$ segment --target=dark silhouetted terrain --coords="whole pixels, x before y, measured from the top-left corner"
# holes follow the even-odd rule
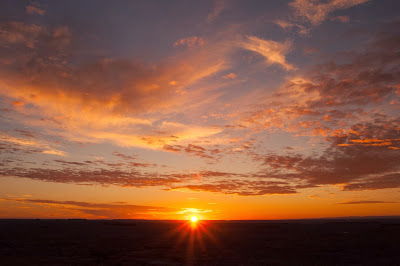
[[[180,265],[184,264],[189,265],[400,265],[400,219],[387,219],[363,220],[312,220],[290,221],[203,221],[194,229],[187,222],[169,221],[97,220],[0,220],[0,265]]]

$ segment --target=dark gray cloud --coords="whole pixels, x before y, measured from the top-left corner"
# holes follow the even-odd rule
[[[380,201],[366,200],[362,200],[360,201],[351,201],[340,203],[341,204],[372,204],[389,203],[395,203],[397,202],[384,201]]]
[[[324,151],[322,155],[316,155],[305,156],[301,154],[289,153],[285,155],[270,154],[263,156],[257,156],[256,160],[261,161],[267,168],[265,175],[271,177],[286,179],[303,180],[312,185],[334,184],[349,183],[343,188],[346,190],[363,190],[368,189],[391,188],[399,187],[400,157],[400,119],[387,120],[383,119],[377,119],[373,122],[367,123],[361,123],[354,125],[348,133],[340,133],[326,138],[330,143],[330,147]]]
[[[282,194],[292,194],[297,193],[296,187],[290,184],[285,182],[275,181],[261,181],[263,180],[256,181],[247,179],[243,180],[226,179],[220,181],[209,183],[205,183],[193,185],[188,185],[172,187],[172,189],[187,189],[195,191],[206,192],[214,192],[226,194],[236,194],[242,196],[257,196],[261,195]]]
[[[394,174],[389,174],[381,176],[376,176],[364,179],[344,186],[344,190],[347,191],[373,190],[379,189],[394,188],[399,188],[400,186],[400,173],[392,173]]]
[[[179,152],[186,153],[190,155],[196,156],[204,159],[208,159],[214,161],[218,161],[218,160],[220,156],[221,150],[217,148],[207,149],[201,146],[192,144],[189,144],[185,146],[183,145],[164,145],[163,149],[166,151],[174,152],[178,153]]]
[[[146,174],[138,171],[130,170],[132,171],[122,170],[98,169],[84,170],[72,168],[53,169],[39,168],[17,168],[0,169],[0,176],[9,176],[22,177],[45,181],[64,183],[74,183],[78,184],[85,183],[103,185],[130,186],[137,187],[160,186],[165,186],[172,183],[178,183],[184,181],[171,176],[161,177],[156,174]]]
[[[62,201],[41,199],[19,198],[3,198],[0,200],[18,202],[28,204],[51,205],[59,207],[60,205],[66,209],[77,210],[83,213],[96,216],[100,218],[119,219],[137,217],[139,214],[141,217],[145,217],[152,213],[167,213],[176,212],[178,209],[171,208],[151,206],[136,205],[120,203],[96,203],[73,201]]]

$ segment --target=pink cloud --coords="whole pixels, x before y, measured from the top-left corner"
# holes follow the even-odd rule
[[[212,23],[226,8],[227,10],[227,1],[225,0],[214,0],[214,7],[212,11],[212,12],[209,13],[207,17],[207,23]]]
[[[291,70],[295,67],[286,62],[285,56],[290,50],[292,45],[290,41],[287,41],[283,43],[276,42],[271,40],[266,40],[253,36],[248,36],[237,43],[238,46],[245,49],[255,52],[263,56],[266,60],[267,64],[277,64],[287,70]]]
[[[309,22],[313,25],[316,26],[320,24],[327,19],[328,15],[336,10],[346,9],[355,6],[368,2],[370,0],[335,0],[326,2],[309,0],[295,0],[289,4],[295,11],[295,15],[302,19],[303,19]]]
[[[238,76],[234,73],[230,73],[228,74],[223,76],[222,78],[225,79],[236,79],[237,77]]]
[[[25,7],[27,15],[28,14],[33,15],[35,14],[43,16],[46,12],[46,10],[42,9],[38,3],[34,2],[31,3],[31,4]]]
[[[336,16],[338,17],[334,17],[330,20],[338,21],[342,23],[346,23],[350,22],[350,17],[348,16]]]
[[[174,44],[175,47],[180,46],[185,46],[189,47],[198,46],[203,46],[205,43],[203,38],[195,36],[191,36],[193,37],[188,37],[177,40]]]
[[[122,219],[137,218],[151,218],[153,213],[162,214],[167,214],[176,213],[178,209],[154,206],[136,205],[128,204],[123,202],[119,203],[98,203],[74,201],[63,201],[43,199],[12,198],[2,198],[1,201],[9,201],[26,205],[33,205],[51,207],[58,209],[58,208],[62,208],[65,210],[71,210],[80,212],[80,215],[90,218]]]

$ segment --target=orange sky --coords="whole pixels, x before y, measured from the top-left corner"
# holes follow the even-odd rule
[[[356,216],[385,216],[400,215],[400,76],[398,3],[388,0],[320,0],[258,1],[244,2],[231,0],[130,2],[88,1],[7,1],[0,4],[0,218],[185,219],[196,213],[201,219],[287,219]]]

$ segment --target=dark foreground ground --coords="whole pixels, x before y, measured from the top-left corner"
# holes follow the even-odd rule
[[[109,221],[99,220],[95,221],[77,220],[0,220],[0,265],[356,265],[400,265],[400,219],[376,219],[374,220],[319,220],[297,221],[262,221],[242,222],[228,221],[202,222],[194,228],[185,222],[168,221],[146,221],[118,220]]]

